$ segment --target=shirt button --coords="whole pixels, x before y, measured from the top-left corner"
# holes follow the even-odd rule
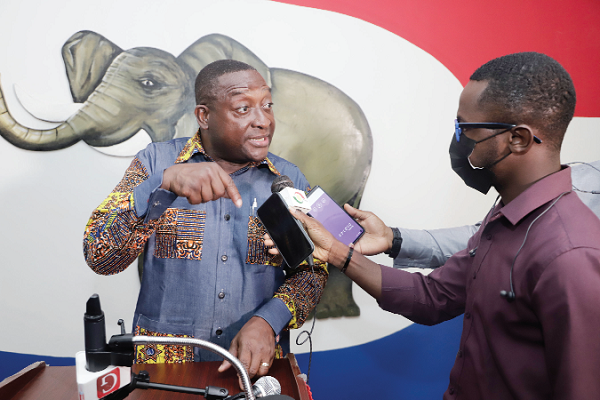
[[[449,394],[453,395],[455,393],[455,389],[452,387],[451,386],[448,390]]]
[[[217,329],[215,333],[216,333],[217,336],[223,335],[221,334],[223,333],[222,329],[218,328],[220,329]]]
[[[473,274],[473,279],[476,279],[476,275],[477,275],[475,271]]]
[[[220,293],[219,291],[218,297],[219,299],[223,299],[225,296],[225,294],[222,290]]]
[[[230,216],[229,214],[225,214],[224,217],[225,220],[228,221],[230,220]]]
[[[491,240],[492,239],[492,235],[490,234],[489,233],[486,237],[487,240]]]
[[[222,254],[221,259],[223,262],[227,261],[228,258],[227,255],[223,255]]]
[[[470,312],[466,312],[465,314],[465,318],[468,319],[472,318],[471,317],[471,313]]]
[[[457,354],[458,359],[459,358],[462,358],[463,354],[462,350],[459,350]]]

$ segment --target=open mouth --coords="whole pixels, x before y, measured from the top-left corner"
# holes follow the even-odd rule
[[[266,137],[254,138],[249,139],[252,144],[260,146],[268,145],[269,143],[269,138],[265,136]]]

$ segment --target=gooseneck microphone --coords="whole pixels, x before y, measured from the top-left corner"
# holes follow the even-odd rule
[[[256,382],[252,387],[252,391],[253,395],[257,398],[263,398],[269,396],[275,396],[281,394],[281,386],[278,380],[271,376],[264,376],[259,378]],[[246,397],[245,393],[241,392],[236,395],[227,398],[224,400],[236,400],[245,399]]]
[[[259,378],[256,382],[252,387],[252,391],[257,398],[268,396],[281,394],[281,386],[278,380],[271,376],[264,376]]]

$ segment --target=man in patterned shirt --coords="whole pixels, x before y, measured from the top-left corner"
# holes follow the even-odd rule
[[[271,183],[277,175],[289,175],[296,187],[309,189],[308,181],[296,166],[268,152],[275,126],[270,89],[261,75],[251,66],[234,60],[220,60],[205,66],[196,79],[196,117],[200,128],[192,138],[178,138],[167,142],[153,143],[136,155],[121,182],[93,213],[86,227],[84,238],[84,252],[87,264],[98,274],[111,275],[124,270],[144,251],[144,268],[140,292],[134,316],[133,327],[135,335],[178,336],[208,340],[227,349],[244,364],[251,377],[265,375],[273,360],[289,350],[289,329],[300,327],[319,300],[327,278],[325,264],[315,260],[314,268],[303,264],[292,272],[284,270],[267,252],[263,239],[264,229],[254,212],[270,195]],[[136,348],[136,361],[145,363],[217,360],[219,356],[203,349],[174,346],[147,345]],[[218,370],[225,371],[230,365],[225,360]]]

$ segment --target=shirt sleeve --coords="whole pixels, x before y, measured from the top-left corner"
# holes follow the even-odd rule
[[[297,268],[287,275],[286,279],[276,292],[273,298],[254,314],[266,320],[277,334],[284,329],[295,329],[301,327],[310,313],[320,301],[328,276],[327,264],[315,258],[313,267],[305,261]],[[310,185],[302,173],[297,169],[294,175],[288,173],[297,188],[309,191]]]
[[[534,289],[533,296],[533,305],[542,325],[549,379],[554,386],[553,391],[555,398],[587,398],[591,393],[600,394],[600,380],[597,375],[600,370],[600,346],[599,342],[600,320],[600,249],[576,248],[557,257],[543,272]]]
[[[466,297],[466,267],[469,262],[469,256],[467,251],[463,250],[451,257],[445,265],[426,275],[395,269],[385,266],[381,266],[382,278],[382,292],[378,303],[382,309],[404,316],[414,322],[426,325],[434,325],[458,316],[464,312]]]
[[[422,268],[437,268],[444,264],[452,255],[466,248],[468,240],[479,228],[481,223],[473,225],[444,229],[426,230],[400,229],[402,240],[400,252],[393,262],[394,268],[407,268],[411,267]]]
[[[95,273],[103,275],[111,275],[123,271],[137,258],[142,251],[148,239],[155,230],[157,219],[174,200],[176,196],[172,193],[158,188],[162,182],[162,173],[149,176],[146,168],[139,158],[135,157],[126,171],[122,180],[103,202],[94,210],[86,226],[83,241],[83,249],[86,262]]]

